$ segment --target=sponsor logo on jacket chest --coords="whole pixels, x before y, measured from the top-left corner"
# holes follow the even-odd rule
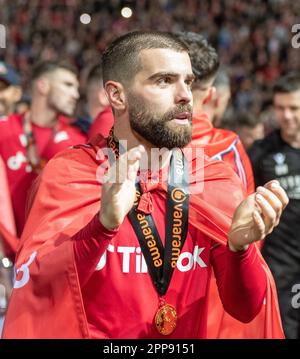
[[[107,251],[103,254],[95,270],[102,270],[105,266],[107,262],[107,256],[112,255],[119,254],[122,262],[122,273],[129,273],[133,271],[135,273],[148,273],[147,265],[141,251],[141,247],[125,246],[116,246],[109,244]],[[196,245],[192,253],[187,251],[181,253],[178,258],[176,266],[180,272],[186,272],[190,270],[194,270],[198,268],[204,268],[208,266],[204,261],[201,255],[203,256],[206,247],[200,247]]]

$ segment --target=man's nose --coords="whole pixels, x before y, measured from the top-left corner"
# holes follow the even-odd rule
[[[190,87],[184,82],[179,82],[176,88],[175,103],[190,104],[192,101],[192,93]]]
[[[285,119],[291,119],[293,118],[293,114],[291,110],[289,108],[285,108],[283,114]]]
[[[72,95],[74,99],[78,100],[80,96],[79,91],[79,90],[76,86],[76,89],[74,86]]]

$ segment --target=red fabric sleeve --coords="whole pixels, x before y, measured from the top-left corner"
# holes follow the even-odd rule
[[[93,273],[101,257],[107,248],[110,240],[118,233],[118,229],[113,230],[109,230],[104,227],[99,220],[99,214],[96,214],[90,222],[83,228],[73,236],[75,257],[76,265],[80,283],[81,287],[83,287]]]
[[[219,245],[212,252],[212,260],[220,297],[224,308],[231,316],[240,321],[246,323],[250,322],[259,313],[266,293],[267,283],[266,274],[262,266],[254,245],[250,245],[246,251],[236,252],[231,251],[226,245],[226,247]]]

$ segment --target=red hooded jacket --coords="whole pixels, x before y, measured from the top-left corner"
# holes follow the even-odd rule
[[[99,150],[106,146],[106,141],[99,136],[91,145],[81,146],[61,153],[50,161],[43,172],[34,202],[22,237],[16,265],[17,277],[6,317],[3,334],[4,338],[86,338],[95,337],[95,333],[87,319],[86,296],[94,294],[80,287],[74,249],[74,238],[95,216],[99,210],[101,197],[101,183],[97,180],[103,164]],[[193,160],[190,164],[190,178],[197,178],[190,185],[191,191],[202,187],[203,191],[190,197],[189,223],[204,237],[221,245],[226,245],[228,231],[234,210],[244,197],[240,182],[232,170],[222,162],[205,159],[201,162]],[[138,288],[145,287],[139,294],[135,293],[135,277],[121,271],[122,261],[115,259],[106,265],[105,270],[111,279],[99,284],[104,286],[107,305],[114,303],[114,311],[104,310],[102,337],[153,337],[149,319],[149,312],[153,313],[153,299],[158,297],[153,291],[149,302],[149,277],[148,273],[140,274],[143,281],[139,283]],[[256,246],[252,247],[267,278],[266,298],[257,316],[251,323],[257,327],[257,337],[278,338],[283,337],[274,283],[271,275]],[[200,319],[190,312],[200,299],[197,293],[206,293],[205,286],[209,283],[210,269],[208,264],[205,268],[207,279],[203,283],[191,284],[191,271],[185,275],[187,288],[194,289],[192,293],[184,291],[178,298],[178,311],[183,323],[187,323],[191,320],[189,327],[179,325],[173,337],[201,337]],[[124,250],[126,238],[119,242],[115,242],[109,251]],[[123,333],[111,331],[118,321],[124,329]],[[123,313],[124,300],[123,295],[131,300]],[[143,326],[131,327],[138,317]],[[177,297],[169,287],[169,301]],[[99,265],[98,270],[104,269],[104,259]],[[157,199],[157,204],[165,203],[165,199]],[[184,289],[185,280],[179,278]],[[128,240],[132,241],[133,237],[128,233]],[[119,274],[110,277],[114,271]],[[175,272],[174,276],[184,275]],[[198,299],[193,304],[193,297]],[[190,245],[188,240],[185,245]]]

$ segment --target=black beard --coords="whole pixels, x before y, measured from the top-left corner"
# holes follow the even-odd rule
[[[178,148],[182,148],[192,141],[192,107],[189,105],[177,105],[176,108],[167,112],[161,116],[157,115],[154,111],[152,112],[148,109],[142,101],[134,96],[130,96],[129,101],[129,117],[131,129],[135,131],[145,139],[158,148],[165,148],[169,149]],[[177,126],[173,124],[169,126],[171,120],[177,117],[175,116],[183,112],[188,112],[189,114],[188,121],[189,119],[189,125],[179,125]]]

